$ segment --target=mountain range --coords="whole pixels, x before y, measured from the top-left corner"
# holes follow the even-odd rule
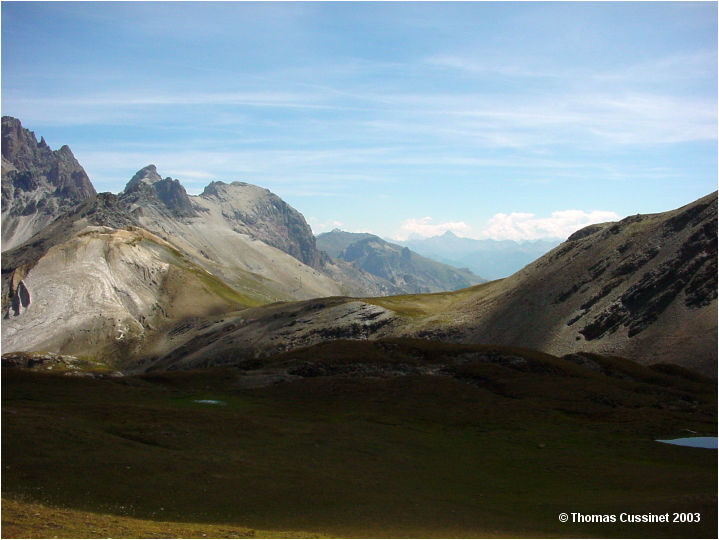
[[[425,256],[454,266],[465,267],[477,274],[491,280],[503,278],[511,275],[558,245],[561,240],[539,240],[518,242],[511,240],[474,239],[456,236],[452,231],[448,231],[441,235],[428,238],[413,238],[397,242]]]
[[[459,269],[424,257],[406,247],[391,243],[375,235],[364,233],[350,233],[337,229],[317,236],[317,246],[334,258],[359,265],[364,270],[376,276],[382,277],[395,285],[412,293],[426,293],[460,289],[486,281],[467,269]]]
[[[371,235],[334,232],[315,237],[301,214],[268,190],[241,182],[211,182],[199,196],[188,195],[179,180],[161,176],[152,164],[137,171],[120,194],[96,193],[88,177],[66,146],[54,152],[13,118],[2,118],[2,263],[3,309],[2,342],[4,352],[39,351],[96,358],[126,372],[240,364],[256,358],[336,339],[417,338],[463,343],[485,343],[526,347],[557,355],[591,352],[627,357],[644,364],[675,363],[715,377],[717,362],[717,194],[713,194],[675,210],[586,227],[509,277],[487,283],[471,272],[429,260],[409,249]],[[480,244],[445,235],[442,242],[469,245],[468,254]]]

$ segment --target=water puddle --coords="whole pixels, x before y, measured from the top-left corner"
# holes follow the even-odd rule
[[[686,437],[684,438],[680,438],[668,440],[657,440],[657,442],[676,445],[691,447],[713,449],[718,449],[718,437]]]
[[[193,400],[193,402],[202,404],[221,405],[226,405],[226,402],[218,400],[206,399],[195,399],[197,400]]]

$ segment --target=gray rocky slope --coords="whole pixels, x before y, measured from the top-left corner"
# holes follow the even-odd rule
[[[3,236],[7,235],[2,258],[2,350],[40,350],[123,359],[123,365],[173,322],[278,301],[342,294],[380,294],[398,291],[390,284],[348,264],[336,263],[315,248],[313,233],[300,214],[269,191],[243,183],[213,183],[199,196],[189,197],[179,181],[161,177],[152,165],[139,170],[121,194],[97,194],[66,146],[55,153],[12,118],[3,119],[3,211]]]
[[[131,227],[120,229],[86,224],[60,242],[54,244],[37,259],[29,261],[3,276],[8,300],[3,307],[2,340],[3,351],[46,351],[103,358],[123,367],[137,354],[152,335],[163,330],[170,322],[191,317],[201,317],[243,308],[248,304],[247,299],[182,256],[174,246],[141,228]]]
[[[120,202],[142,227],[172,242],[196,263],[240,290],[257,295],[266,302],[345,294],[376,295],[404,292],[387,280],[371,275],[350,264],[333,260],[317,248],[311,229],[301,214],[269,190],[241,182],[212,182],[198,196],[188,196],[178,181],[160,176],[153,164],[137,172],[119,196]],[[246,290],[246,273],[252,273],[263,285],[261,289],[253,285],[251,290]]]
[[[579,349],[624,356],[647,363],[664,362],[674,363],[715,376],[717,372],[717,192],[676,210],[659,214],[631,216],[619,222],[591,226],[577,232],[564,243],[505,281],[455,308],[465,321],[456,325],[472,342],[521,343],[525,346],[558,354],[566,354]]]
[[[52,151],[43,138],[38,142],[33,132],[22,127],[20,121],[6,115],[2,119],[2,247],[3,251],[21,244],[79,202],[95,195],[95,191],[87,175],[67,146]]]
[[[426,293],[455,290],[471,286],[486,281],[468,270],[453,267],[424,257],[407,248],[386,241],[375,235],[364,233],[353,233],[337,230],[317,235],[317,246],[337,259],[356,264],[369,273],[387,280],[408,293]]]

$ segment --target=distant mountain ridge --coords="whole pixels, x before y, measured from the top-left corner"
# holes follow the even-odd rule
[[[366,271],[387,280],[410,293],[424,293],[456,290],[484,282],[485,280],[466,269],[457,268],[423,257],[409,249],[386,241],[377,236],[366,233],[352,233],[337,230],[317,235],[317,244],[319,248],[329,253],[332,257],[356,264]]]
[[[542,255],[560,244],[561,240],[540,240],[519,242],[510,240],[495,240],[489,239],[481,240],[455,236],[450,230],[441,235],[422,239],[415,238],[397,242],[423,255],[451,265],[465,267],[477,274],[489,279],[499,279],[511,275]]]

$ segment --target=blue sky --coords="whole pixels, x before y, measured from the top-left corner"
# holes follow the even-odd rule
[[[180,179],[190,193],[199,193],[210,180],[239,180],[267,187],[302,212],[317,233],[337,226],[350,231],[366,230],[391,238],[439,234],[449,229],[462,236],[521,239],[564,236],[586,223],[675,208],[717,189],[717,3],[687,3],[223,3],[24,3],[3,1],[2,6],[2,114],[15,116],[54,148],[68,143],[99,191],[120,191],[135,171],[152,162],[162,175]]]

